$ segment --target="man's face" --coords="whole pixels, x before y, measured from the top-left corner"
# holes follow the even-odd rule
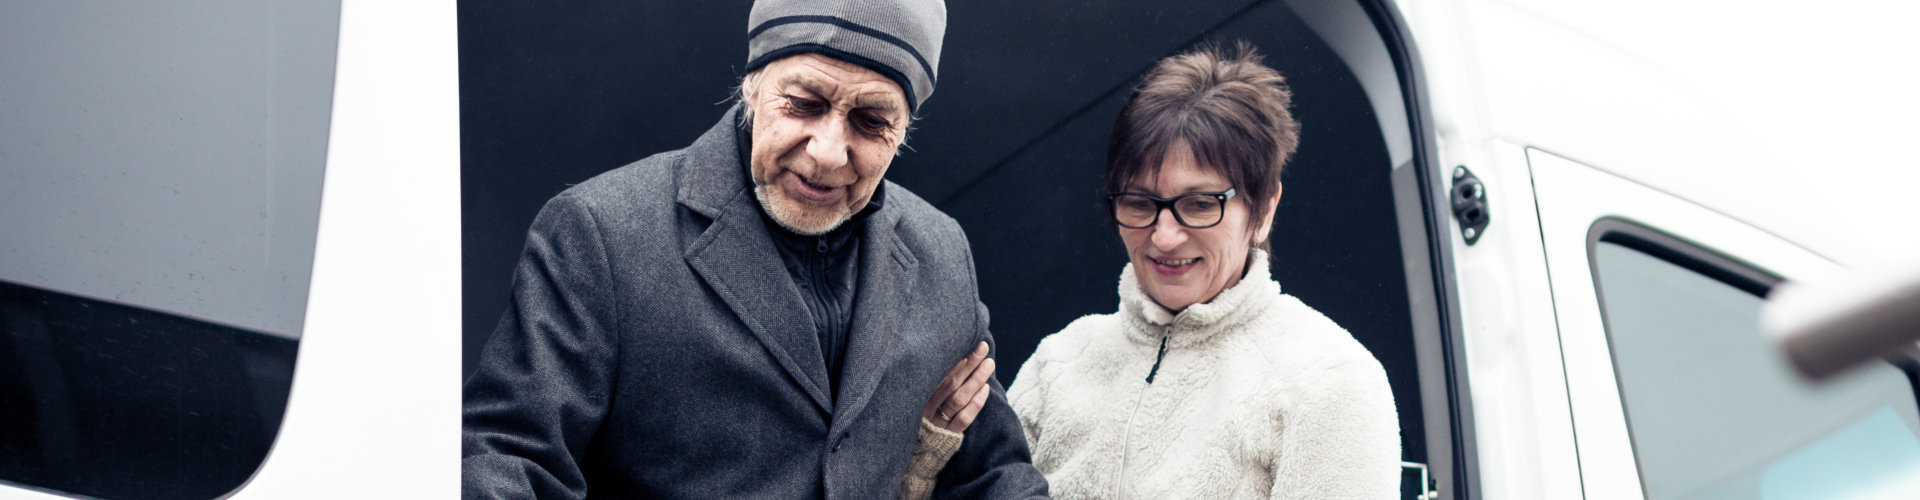
[[[758,88],[744,89],[746,103],[754,108],[750,162],[756,197],[775,221],[798,234],[822,234],[837,227],[867,205],[903,139],[909,115],[904,91],[892,80],[862,66],[810,53],[779,59],[762,68]]]

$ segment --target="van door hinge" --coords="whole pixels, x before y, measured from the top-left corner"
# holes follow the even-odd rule
[[[1451,195],[1451,207],[1453,215],[1461,227],[1461,231],[1466,243],[1472,246],[1483,235],[1490,221],[1485,185],[1463,165],[1454,168]]]

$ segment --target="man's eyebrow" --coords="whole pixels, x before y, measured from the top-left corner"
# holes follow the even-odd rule
[[[855,104],[858,107],[866,108],[888,113],[895,113],[901,111],[901,105],[898,99],[890,99],[890,94],[880,93],[870,93],[862,95],[856,97]]]
[[[890,114],[897,113],[904,109],[900,99],[890,98],[891,94],[879,92],[871,92],[855,96],[854,103],[856,107],[870,109]],[[819,82],[800,74],[791,74],[782,77],[777,83],[780,88],[797,87],[802,89],[816,97],[825,97],[829,94],[823,90]]]
[[[825,94],[818,83],[802,75],[796,74],[790,74],[781,78],[776,84],[780,87],[799,87],[816,96],[824,96]]]
[[[852,106],[884,115],[903,115],[905,109],[896,94],[889,94],[889,92],[868,92],[868,94],[861,94],[852,98]]]

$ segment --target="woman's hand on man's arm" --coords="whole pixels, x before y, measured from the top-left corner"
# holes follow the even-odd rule
[[[983,407],[991,391],[987,384],[994,370],[994,361],[987,358],[988,346],[982,341],[972,353],[959,361],[944,378],[923,408],[923,420],[918,440],[899,494],[902,500],[917,500],[930,498],[939,473],[959,448],[963,438],[962,433],[973,421]]]
[[[995,368],[995,361],[987,357],[988,345],[982,341],[970,355],[960,360],[950,371],[937,388],[923,409],[923,418],[942,429],[961,434],[973,422],[990,394],[986,382],[991,378]]]

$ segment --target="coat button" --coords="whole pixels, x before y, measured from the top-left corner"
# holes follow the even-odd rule
[[[851,434],[841,436],[838,440],[837,439],[831,448],[831,452],[837,453],[846,440]]]

